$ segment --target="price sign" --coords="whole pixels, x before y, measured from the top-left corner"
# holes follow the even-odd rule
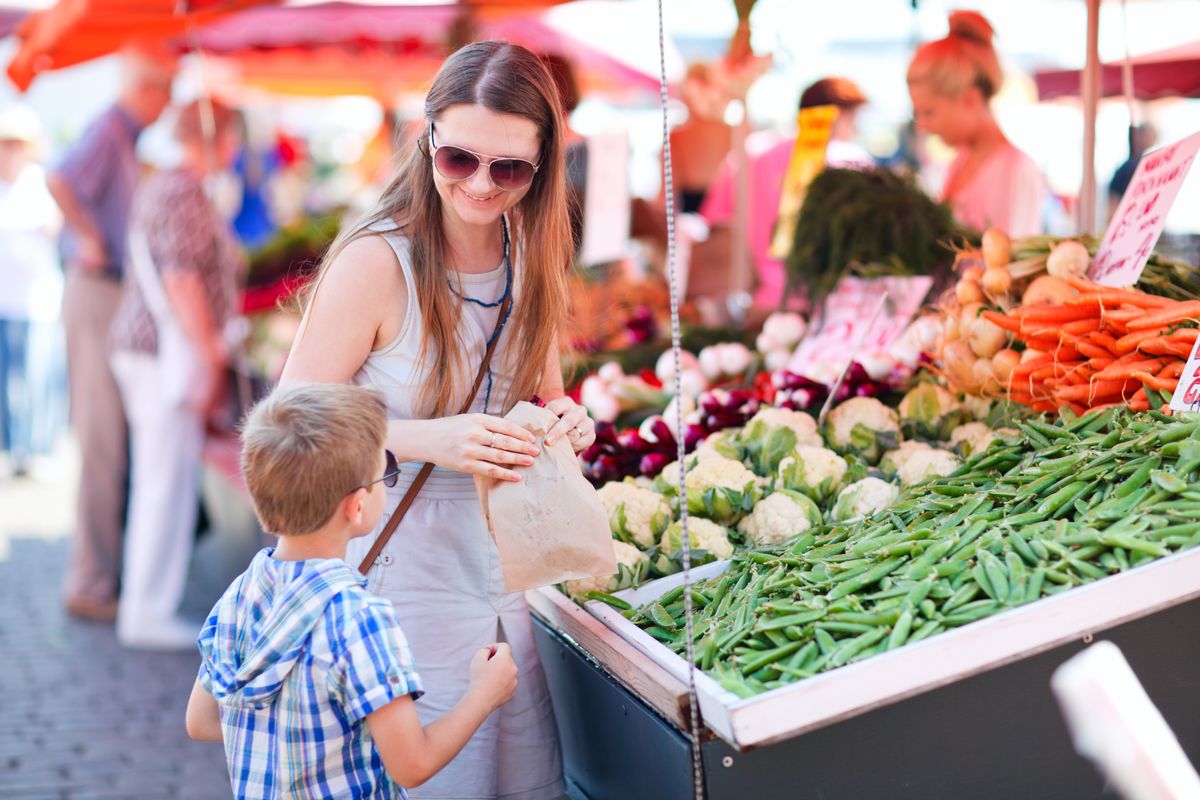
[[[934,280],[927,276],[864,279],[852,277],[843,278],[824,302],[814,319],[810,331],[791,357],[787,369],[817,380],[829,377],[813,370],[817,364],[836,364],[836,369],[844,369],[847,363],[856,356],[855,345],[861,342],[858,353],[886,352],[899,338],[919,310]],[[879,298],[886,292],[889,302],[877,313]]]
[[[826,151],[839,110],[836,106],[826,105],[801,109],[798,118],[798,136],[791,155],[783,183],[778,212],[769,252],[772,258],[785,259],[791,251],[798,218],[808,186],[826,166]]]
[[[1139,162],[1129,185],[1111,221],[1088,274],[1091,280],[1106,286],[1131,286],[1137,282],[1164,227],[1167,215],[1200,147],[1200,132],[1179,142],[1147,152]]]
[[[630,190],[628,184],[629,145],[627,133],[621,129],[587,138],[586,186],[583,207],[583,232],[579,263],[586,266],[620,260],[626,253],[630,223]]]
[[[1200,339],[1198,339],[1182,374],[1170,403],[1170,408],[1175,411],[1186,412],[1200,412]]]

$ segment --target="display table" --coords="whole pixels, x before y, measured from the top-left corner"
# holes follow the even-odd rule
[[[1077,640],[987,670],[762,747],[738,751],[707,731],[702,745],[707,797],[719,800],[778,797],[835,799],[892,798],[1053,799],[1103,797],[1103,781],[1090,764],[1076,755],[1049,687],[1052,671],[1086,645]],[[529,593],[537,644],[553,697],[568,778],[584,797],[663,800],[693,796],[690,748],[684,730],[687,690],[665,669],[630,656],[626,642],[552,589]],[[1101,636],[1118,644],[1192,760],[1200,761],[1200,672],[1200,599],[1189,599],[1104,630]]]

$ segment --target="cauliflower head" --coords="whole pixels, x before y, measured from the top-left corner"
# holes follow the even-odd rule
[[[867,477],[848,486],[839,494],[831,513],[833,521],[843,522],[867,516],[886,509],[895,503],[899,496],[899,487],[875,477]]]
[[[903,464],[916,453],[933,449],[929,444],[920,441],[910,440],[901,443],[897,449],[886,452],[880,461],[879,467],[887,478],[894,478]]]
[[[613,541],[618,568],[615,574],[604,576],[596,576],[568,581],[564,584],[568,594],[578,600],[584,599],[589,592],[611,593],[631,586],[645,576],[649,565],[649,560],[646,554],[634,546],[621,541]]]
[[[728,536],[728,529],[708,519],[689,516],[688,527],[690,545],[693,550],[699,549],[707,552],[717,559],[729,559],[733,552],[733,545]],[[660,544],[661,551],[672,556],[682,550],[682,525],[678,521],[671,524],[663,535]]]
[[[857,453],[870,463],[875,464],[889,444],[900,441],[900,424],[898,414],[875,398],[855,397],[835,407],[830,413],[828,419],[828,434],[832,445],[839,451]]]
[[[686,489],[702,492],[715,488],[743,491],[755,481],[756,475],[745,467],[742,463],[717,454],[709,458],[698,460],[694,466],[688,470],[685,480]]]
[[[671,520],[671,510],[664,496],[634,484],[620,481],[606,483],[597,492],[607,512],[612,532],[620,539],[646,549],[652,547]]]
[[[737,442],[737,438],[742,428],[732,428],[712,433],[701,442],[693,452],[698,461],[704,461],[717,457],[740,461],[740,447]]]
[[[898,467],[897,476],[902,486],[910,486],[933,478],[947,476],[956,470],[960,463],[958,457],[948,451],[932,448],[916,451]]]
[[[796,446],[823,446],[823,440],[818,431],[816,423],[813,417],[806,413],[785,408],[769,407],[763,407],[749,420],[746,427],[748,431],[754,429],[759,424],[765,429],[777,427],[785,427],[791,430],[796,436]]]
[[[963,452],[967,457],[986,451],[997,436],[987,425],[981,422],[971,422],[960,426],[951,433],[950,444],[955,447],[961,446]]]
[[[820,502],[832,495],[841,487],[849,468],[848,464],[841,456],[824,447],[803,446],[796,448],[793,454],[782,461],[777,474],[777,485],[783,488],[800,492]]]
[[[821,522],[821,512],[810,498],[798,492],[778,490],[757,503],[751,514],[740,521],[738,529],[748,540],[756,545],[767,545],[785,541]]]

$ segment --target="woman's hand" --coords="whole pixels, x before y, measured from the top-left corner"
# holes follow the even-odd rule
[[[564,396],[546,403],[546,408],[558,416],[559,420],[547,434],[544,439],[546,446],[552,446],[559,438],[566,436],[570,442],[575,453],[580,453],[595,442],[595,426],[584,407],[576,403],[570,397]]]
[[[442,418],[421,424],[427,433],[426,460],[446,468],[512,482],[521,481],[520,475],[508,466],[530,466],[539,452],[534,435],[526,429],[501,417],[478,413],[472,413]]]

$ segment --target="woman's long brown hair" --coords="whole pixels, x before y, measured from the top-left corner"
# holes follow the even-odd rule
[[[540,167],[528,191],[509,217],[514,224],[512,257],[520,291],[510,314],[507,352],[496,354],[497,368],[513,376],[503,410],[538,391],[551,349],[559,341],[568,309],[567,279],[573,251],[568,215],[563,138],[557,90],[549,72],[538,57],[523,47],[494,40],[469,44],[454,53],[440,69],[425,100],[425,118],[435,123],[443,110],[458,104],[478,104],[494,112],[527,118],[537,126],[541,148]],[[323,259],[306,303],[311,306],[325,271],[349,241],[371,234],[370,225],[395,219],[408,239],[418,301],[424,322],[419,363],[428,367],[418,406],[426,416],[447,415],[464,401],[477,367],[467,362],[458,333],[462,301],[450,287],[450,248],[444,232],[442,202],[435,188],[427,134],[421,136],[374,209],[362,220],[340,232]]]

